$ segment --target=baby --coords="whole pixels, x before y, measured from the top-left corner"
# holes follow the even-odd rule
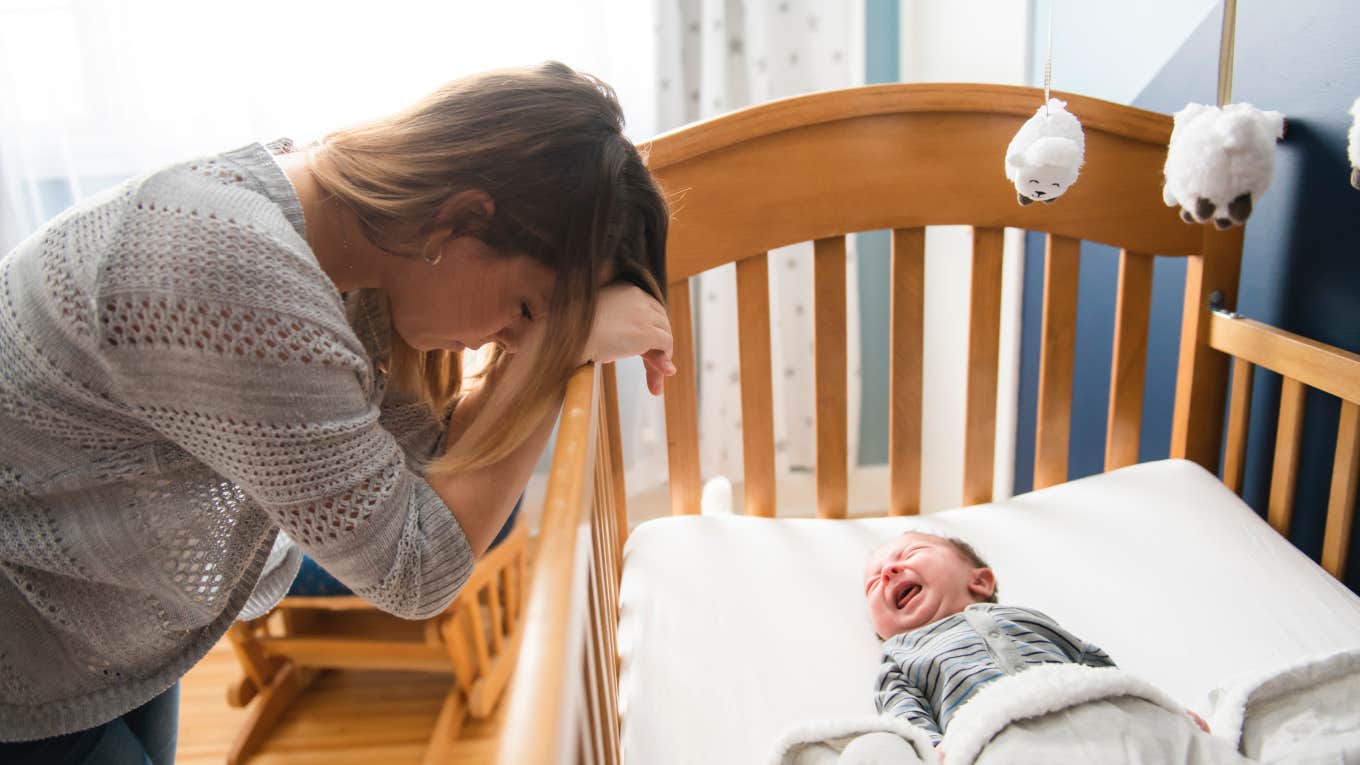
[[[997,604],[997,582],[993,572],[967,542],[911,531],[880,547],[871,555],[865,570],[865,592],[870,616],[878,636],[885,640],[875,702],[880,713],[894,715],[926,730],[937,746],[955,711],[977,691],[993,681],[1040,663],[1070,663],[1109,668],[1115,664],[1103,650],[1068,633],[1049,617],[1032,609]]]

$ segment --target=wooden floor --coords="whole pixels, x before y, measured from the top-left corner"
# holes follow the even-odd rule
[[[393,765],[420,764],[432,727],[451,680],[426,673],[331,671],[318,678],[275,729],[262,751],[249,760],[249,765],[289,765],[381,763]],[[182,681],[177,764],[182,765],[220,765],[249,709],[233,709],[226,703],[226,688],[242,671],[224,638]],[[494,737],[500,717],[485,722],[469,721],[455,746],[448,765],[470,765],[494,761]]]

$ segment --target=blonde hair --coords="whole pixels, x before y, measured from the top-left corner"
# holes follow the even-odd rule
[[[457,445],[430,467],[437,471],[467,470],[498,462],[523,443],[548,413],[582,353],[592,325],[600,278],[612,266],[617,280],[631,282],[664,303],[667,205],[636,147],[623,135],[624,115],[609,85],[554,61],[533,67],[492,71],[452,81],[399,114],[327,135],[309,155],[309,165],[324,193],[356,214],[370,243],[397,256],[422,257],[431,237],[447,229],[451,236],[474,236],[504,255],[525,254],[555,270],[556,284],[548,313],[551,319],[533,355],[535,371],[520,385],[499,387]],[[390,384],[421,398],[441,416],[457,399],[465,378],[458,354],[446,350],[417,351],[393,333]],[[465,190],[483,190],[495,202],[492,215],[479,205],[449,210],[445,204]],[[484,368],[493,378],[504,359],[497,349]]]

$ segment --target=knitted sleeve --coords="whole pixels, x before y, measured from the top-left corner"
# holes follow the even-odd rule
[[[909,682],[897,663],[886,659],[880,670],[875,698],[877,710],[880,714],[893,716],[902,719],[923,729],[929,734],[932,743],[938,745],[943,738],[933,709],[929,701],[919,688]]]
[[[406,456],[408,467],[418,474],[423,476],[431,463],[444,452],[446,432],[452,408],[436,416],[425,402],[411,400],[396,394],[389,389],[384,397],[381,405],[380,422],[384,429],[391,433]]]
[[[141,419],[244,492],[317,561],[358,594],[397,616],[422,619],[446,608],[469,575],[474,561],[467,539],[451,512],[425,481],[408,469],[402,449],[382,424],[368,360],[345,320],[338,296],[301,241],[284,226],[270,226],[267,212],[245,210],[238,219],[203,212],[215,206],[155,208],[153,186],[130,214],[101,267],[96,303],[100,354],[114,382],[114,393]]]

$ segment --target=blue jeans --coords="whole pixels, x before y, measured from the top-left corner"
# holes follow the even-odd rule
[[[178,722],[179,682],[142,706],[107,723],[82,731],[34,741],[0,744],[0,761],[12,765],[173,765],[176,750]]]

